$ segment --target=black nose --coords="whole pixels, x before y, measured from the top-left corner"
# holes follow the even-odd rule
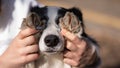
[[[52,47],[56,46],[59,42],[59,38],[55,35],[49,35],[45,37],[44,41],[45,43],[48,47]]]

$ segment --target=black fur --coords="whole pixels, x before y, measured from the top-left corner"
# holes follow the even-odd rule
[[[48,10],[47,12],[47,7],[43,7],[41,8],[37,6],[36,7],[32,7],[30,10],[30,12],[34,12],[38,14],[41,18],[41,20],[46,20],[46,22],[47,22],[49,18],[48,19],[47,14]]]

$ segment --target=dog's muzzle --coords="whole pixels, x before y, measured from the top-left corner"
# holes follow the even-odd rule
[[[49,35],[47,36],[46,36],[44,40],[45,44],[49,47],[53,47],[57,46],[57,45],[59,42],[59,38],[55,35]]]

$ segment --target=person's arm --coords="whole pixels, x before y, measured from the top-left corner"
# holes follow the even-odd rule
[[[39,57],[38,51],[39,49],[38,50],[38,46],[35,42],[35,39],[33,35],[33,34],[37,32],[37,31],[33,29],[28,28],[24,30],[21,30],[19,33],[10,44],[6,51],[0,56],[0,68],[22,68],[25,64],[35,60]]]
[[[69,50],[65,51],[64,56],[64,62],[75,67],[86,68],[95,68],[99,65],[100,59],[97,52],[97,48],[94,46],[89,42],[87,40],[78,38],[77,36],[64,29],[63,28],[61,32],[63,36],[67,38],[67,41],[66,48]]]

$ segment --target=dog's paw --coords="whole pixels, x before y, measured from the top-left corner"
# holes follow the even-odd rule
[[[59,22],[60,20],[60,27],[64,28],[73,33],[75,33],[75,34],[80,32],[81,26],[79,19],[71,12],[67,12],[63,18],[60,18]]]
[[[22,26],[21,24],[21,29],[23,29],[28,28],[26,27],[37,29],[35,30],[43,31],[43,30],[46,26],[47,25],[43,22],[39,20],[42,18],[35,13],[29,13],[27,17],[23,19]]]

